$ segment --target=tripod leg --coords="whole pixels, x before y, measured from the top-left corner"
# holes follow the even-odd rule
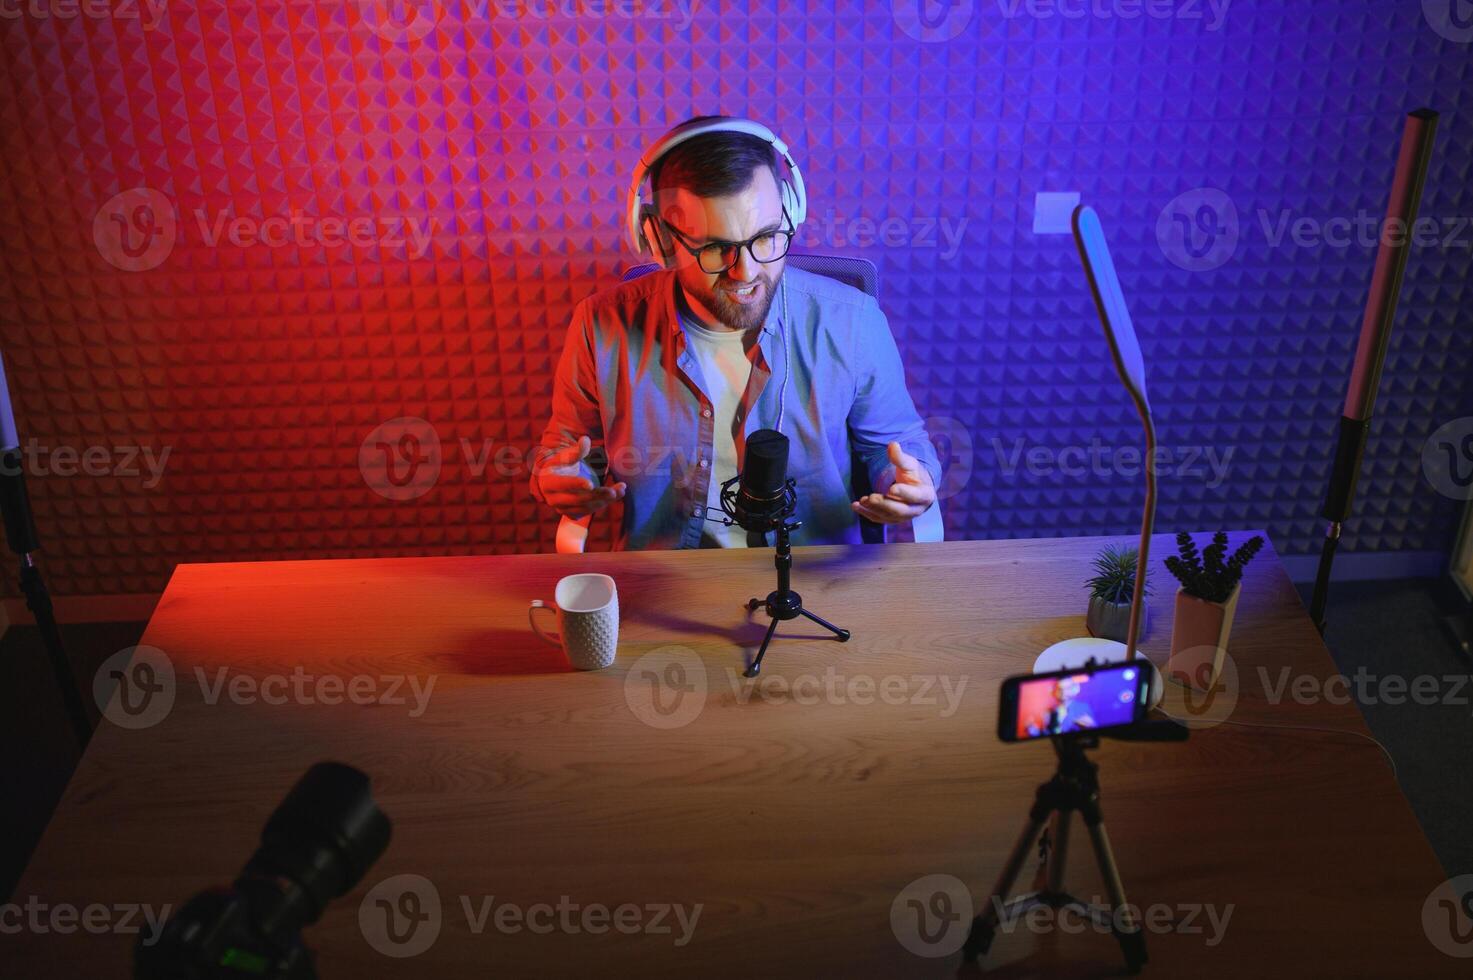
[[[974,918],[963,948],[964,959],[969,960],[986,955],[994,939],[999,919],[999,912],[1050,813],[1048,805],[1036,801],[1024,829],[1018,838],[1003,868],[981,913]]]
[[[1050,859],[1059,815],[1056,810],[1046,821],[1046,825],[1038,842],[1039,854],[1039,862],[1035,870],[1031,884],[1031,891],[1038,895],[1045,895],[1048,890]]]
[[[761,665],[774,634],[779,620],[773,617],[758,653],[752,664],[744,672],[744,676],[750,678],[755,677],[760,673]]]
[[[830,623],[805,609],[798,610],[803,616],[835,633],[840,642],[847,642],[851,637],[851,632],[845,629],[840,628]]]
[[[1128,971],[1136,973],[1148,961],[1143,930],[1135,920],[1127,901],[1104,823],[1096,812],[1092,821],[1086,814],[1086,821],[1092,840],[1101,876],[1105,883],[1111,904],[1111,923],[1112,931],[1120,945]]]
[[[1052,898],[1065,894],[1064,878],[1066,867],[1070,826],[1070,810],[1060,809],[1056,813],[1053,825],[1053,843],[1049,852],[1045,890],[1047,895]]]

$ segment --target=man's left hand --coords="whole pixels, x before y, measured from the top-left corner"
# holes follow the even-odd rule
[[[887,487],[882,487],[852,503],[852,508],[856,514],[879,524],[897,524],[913,520],[935,503],[936,493],[933,481],[929,473],[916,458],[906,453],[897,441],[888,444],[889,457],[894,469],[893,482]]]

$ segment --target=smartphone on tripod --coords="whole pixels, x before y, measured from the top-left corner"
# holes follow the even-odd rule
[[[1169,720],[1146,721],[1154,667],[1147,660],[1135,660],[1006,678],[1001,689],[998,736],[1007,743],[1048,737],[1059,760],[1053,777],[1038,787],[1024,830],[1011,852],[981,913],[974,918],[962,951],[968,960],[987,955],[1001,923],[1009,928],[1035,907],[1072,908],[1101,931],[1112,933],[1121,947],[1128,973],[1136,973],[1148,959],[1143,930],[1127,900],[1100,809],[1098,767],[1085,753],[1100,744],[1094,733],[1136,741],[1184,740],[1189,730]],[[1083,902],[1063,887],[1070,823],[1074,815],[1081,816],[1109,895],[1107,906]],[[1013,884],[1036,843],[1042,864],[1035,891],[1009,899]]]
[[[1148,711],[1152,670],[1148,665],[1132,662],[1106,664],[1042,674],[1020,675],[1007,678],[1001,687],[998,734],[1001,741],[1010,742],[1111,730],[1136,725],[1144,720]]]

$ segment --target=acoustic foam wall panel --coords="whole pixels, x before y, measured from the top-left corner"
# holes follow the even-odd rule
[[[1423,478],[1420,449],[1437,426],[1470,413],[1469,274],[1473,243],[1470,185],[1473,31],[1461,30],[1466,1],[1121,4],[1017,2],[754,4],[523,2],[320,3],[210,0],[190,5],[120,5],[107,17],[45,5],[0,19],[3,64],[0,317],[54,589],[65,595],[159,590],[175,562],[550,549],[555,521],[529,498],[524,461],[546,418],[550,378],[572,305],[625,268],[620,209],[631,165],[649,140],[692,113],[753,115],[783,134],[803,164],[814,203],[798,247],[871,257],[916,397],[953,467],[944,504],[951,538],[1129,532],[1138,520],[1137,428],[1110,369],[1068,240],[1031,233],[1035,193],[1076,190],[1102,214],[1143,341],[1164,448],[1160,527],[1266,526],[1289,554],[1318,547],[1317,507],[1374,251],[1364,240],[1335,245],[1290,230],[1382,214],[1402,114],[1424,103],[1445,113],[1423,208],[1448,238],[1413,253],[1347,550],[1442,549],[1456,509]],[[592,546],[606,546],[610,519],[599,519]]]

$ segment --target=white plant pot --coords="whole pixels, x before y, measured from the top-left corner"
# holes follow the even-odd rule
[[[1202,692],[1210,691],[1218,679],[1227,650],[1231,629],[1241,591],[1241,581],[1235,587],[1225,602],[1214,602],[1188,594],[1182,589],[1177,592],[1172,632],[1171,652],[1166,671],[1167,678]]]

